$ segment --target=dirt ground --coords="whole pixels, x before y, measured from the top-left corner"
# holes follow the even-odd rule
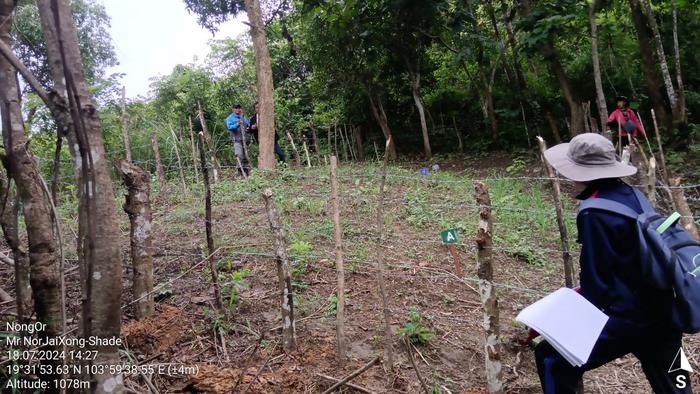
[[[141,321],[134,321],[131,309],[126,307],[122,330],[127,349],[139,364],[169,363],[197,369],[198,374],[182,373],[150,375],[150,382],[159,392],[246,393],[321,393],[333,383],[327,377],[342,378],[383,353],[381,301],[376,280],[378,258],[388,263],[387,288],[396,363],[395,373],[389,375],[379,363],[351,381],[375,393],[420,393],[422,389],[407,355],[407,348],[396,333],[409,322],[408,312],[413,308],[421,315],[421,324],[434,333],[429,342],[411,347],[418,370],[433,393],[485,393],[483,315],[479,299],[475,257],[471,245],[476,231],[464,234],[458,249],[467,280],[460,280],[452,274],[454,266],[445,247],[434,241],[436,229],[421,230],[407,221],[402,204],[390,196],[386,205],[387,229],[381,247],[376,247],[376,210],[371,181],[350,177],[341,179],[341,191],[353,197],[341,200],[344,228],[345,276],[347,360],[339,359],[335,349],[335,323],[331,298],[337,291],[332,232],[329,237],[327,207],[281,205],[278,212],[286,224],[288,243],[302,249],[305,242],[313,249],[302,258],[292,257],[295,273],[295,303],[297,351],[289,353],[282,351],[277,274],[271,234],[258,192],[246,200],[224,196],[215,202],[213,216],[217,247],[225,247],[216,255],[221,278],[233,278],[232,274],[245,272],[244,279],[230,279],[223,298],[233,301],[224,318],[213,312],[214,293],[206,263],[190,269],[206,257],[203,214],[191,201],[178,201],[178,196],[156,199],[154,206],[154,256],[157,309],[154,317]],[[527,331],[513,322],[515,315],[525,306],[564,284],[557,239],[532,240],[547,249],[552,264],[534,265],[510,251],[494,248],[494,275],[500,307],[501,355],[506,393],[541,393],[531,348],[522,341]],[[627,357],[585,374],[584,385],[586,393],[644,393],[651,392],[637,359]],[[488,176],[511,164],[510,155],[496,155],[491,159],[458,160],[441,164],[442,170],[476,178]],[[305,205],[322,199],[320,190],[327,194],[328,180],[310,176],[291,179],[296,188],[286,197]],[[684,337],[684,348],[692,364],[700,370],[700,335]],[[130,300],[131,271],[128,266],[128,236],[124,240],[124,300]],[[150,392],[143,376],[129,377],[126,386],[135,392]],[[392,197],[410,193],[413,183],[398,181],[388,186]],[[12,289],[12,271],[0,264],[0,287]],[[533,164],[521,170],[519,176],[542,176],[538,166]],[[75,277],[68,285],[70,300],[80,300]],[[453,208],[463,210],[456,213],[476,221],[473,207]],[[696,390],[700,388],[700,373],[692,375]],[[70,305],[72,315],[79,313],[76,301]],[[128,232],[128,222],[125,218],[121,229]],[[2,304],[0,311],[9,310],[10,305]],[[494,231],[500,231],[497,215]],[[438,185],[434,194],[445,192]],[[341,392],[356,392],[345,387]]]

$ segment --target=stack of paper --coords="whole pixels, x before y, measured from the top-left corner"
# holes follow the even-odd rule
[[[573,366],[580,366],[586,363],[600,334],[608,319],[606,315],[574,290],[567,288],[562,288],[529,306],[519,313],[516,320],[535,330],[546,339],[549,344],[553,347]]]

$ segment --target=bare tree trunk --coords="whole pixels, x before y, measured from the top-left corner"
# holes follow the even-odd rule
[[[183,191],[187,191],[187,187],[181,158],[179,151],[178,144],[178,139],[176,134],[171,126],[169,126],[170,131],[173,138],[173,145],[176,155],[178,166],[179,173],[183,189]]]
[[[289,263],[286,251],[286,243],[283,229],[279,223],[272,190],[267,188],[262,194],[266,209],[267,215],[271,230],[275,238],[276,256],[276,260],[281,301],[282,330],[283,338],[282,343],[285,351],[291,352],[296,350],[295,326],[294,311],[293,292],[289,267]]]
[[[45,324],[47,328],[37,333],[42,340],[59,336],[63,325],[60,282],[56,240],[54,236],[49,196],[45,194],[24,129],[16,79],[16,71],[5,57],[0,57],[0,109],[5,157],[3,161],[7,163],[9,176],[14,180],[22,206],[28,239],[29,253],[30,284],[33,292],[35,309],[37,320]],[[13,0],[0,0],[0,19],[5,22],[0,25],[0,40],[7,46],[11,45],[10,32],[15,4]],[[54,379],[60,379],[60,373],[41,374],[41,380],[50,382]],[[62,361],[58,360],[41,360],[42,364],[52,365],[54,370]],[[43,346],[42,350],[60,351],[62,346]]]
[[[320,156],[320,148],[319,148],[317,132],[315,125],[314,126],[313,121],[310,125],[310,128],[312,132],[312,143],[314,148],[315,154],[315,155],[318,159]]]
[[[127,162],[132,162],[131,141],[129,131],[129,117],[126,108],[126,104],[125,87],[122,88],[121,105],[121,121],[123,138],[125,150],[126,158]]]
[[[420,94],[420,86],[421,76],[420,72],[417,68],[414,70],[410,63],[411,61],[407,59],[406,61],[409,69],[409,74],[411,78],[411,90],[415,105],[418,110],[423,141],[424,156],[426,160],[432,160],[432,154],[424,109]]]
[[[390,160],[395,160],[397,156],[395,145],[393,141],[392,134],[391,130],[388,124],[388,120],[384,111],[383,106],[381,102],[381,98],[374,99],[371,94],[369,94],[370,104],[373,114],[377,122],[378,122],[383,133],[386,141],[388,142],[387,146],[388,158]]]
[[[631,18],[635,28],[640,50],[640,57],[642,69],[647,86],[647,92],[660,122],[664,126],[668,125],[668,113],[661,92],[661,83],[656,74],[656,64],[653,58],[653,50],[649,34],[644,15],[639,0],[630,0]]]
[[[595,81],[597,103],[599,118],[601,126],[600,130],[606,130],[607,128],[606,122],[608,118],[608,114],[604,91],[602,82],[598,48],[598,39],[596,15],[599,0],[593,0],[589,7],[589,20],[591,32],[591,42],[592,60],[594,72],[594,83]]]
[[[197,160],[197,153],[195,139],[193,130],[192,117],[190,116],[188,117],[189,125],[190,141],[191,143],[192,159],[194,175],[194,179],[195,183],[199,183],[199,170]]]
[[[288,140],[289,140],[292,147],[292,153],[297,167],[301,167],[301,162],[298,150],[291,134],[287,131],[286,133]]]
[[[128,214],[130,221],[130,235],[131,255],[133,270],[133,296],[136,301],[135,314],[136,318],[140,320],[148,317],[154,314],[153,284],[152,237],[152,217],[150,199],[150,174],[128,161],[122,159],[119,163],[119,169],[129,193],[125,195],[124,211]]]
[[[306,141],[303,141],[303,146],[306,158],[308,168],[311,168],[311,164],[310,157],[307,145],[306,146]]]
[[[353,139],[355,144],[357,156],[357,160],[360,161],[364,161],[364,149],[362,135],[360,126],[356,126],[358,127],[353,127]]]
[[[344,290],[345,286],[344,273],[344,264],[342,250],[342,228],[340,224],[339,191],[337,176],[337,158],[332,155],[330,164],[331,172],[331,193],[332,217],[334,225],[334,238],[335,244],[334,248],[336,260],[337,282],[336,314],[337,342],[337,350],[339,358],[343,363],[346,357],[345,334],[344,326],[345,322],[344,305],[345,307]]]
[[[556,143],[560,143],[561,142],[561,138],[559,128],[555,119],[551,111],[552,110],[547,109],[544,111],[544,115],[547,120],[551,130]]]
[[[499,322],[499,310],[496,289],[493,285],[492,246],[493,224],[491,213],[491,202],[488,190],[482,182],[474,182],[476,201],[480,208],[480,216],[476,241],[477,245],[477,250],[479,289],[484,310],[484,316],[485,342],[484,346],[485,356],[485,365],[487,384],[488,393],[503,393],[503,388],[500,353],[501,353]]]
[[[12,252],[15,274],[15,286],[17,309],[17,317],[20,322],[27,322],[31,311],[32,295],[30,281],[30,266],[29,257],[27,252],[19,237],[18,225],[19,207],[19,200],[11,187],[9,179],[5,176],[5,172],[0,169],[0,222],[5,240]]]
[[[154,155],[154,159],[156,163],[156,168],[159,184],[159,194],[164,196],[167,191],[167,184],[165,176],[164,169],[162,164],[156,132],[152,130],[151,135],[151,144]]]
[[[216,156],[216,147],[210,133],[209,134],[207,123],[203,112],[200,105],[199,107],[198,115],[202,129],[202,131],[205,141],[209,148],[210,160],[212,164],[213,180],[215,184],[219,182],[219,178],[220,168]],[[203,168],[204,166],[204,162],[201,162]]]
[[[671,108],[675,110],[677,103],[677,97],[670,73],[665,53],[663,46],[663,42],[656,21],[655,16],[651,7],[650,0],[641,0],[641,3],[646,14],[648,23],[652,31],[656,45],[656,51],[662,76]]]
[[[672,0],[673,30],[674,54],[676,79],[677,81],[677,88],[678,102],[677,107],[673,109],[676,113],[674,117],[676,119],[683,124],[687,123],[687,118],[684,87],[682,76],[679,43],[678,37],[677,6],[677,0]]]
[[[274,91],[272,71],[265,30],[262,18],[259,0],[244,0],[245,9],[250,23],[256,67],[258,98],[260,109],[258,116],[259,144],[258,168],[265,170],[275,169],[276,163],[274,152],[275,119],[274,108]]]
[[[43,21],[53,21],[58,40],[46,42],[47,48],[59,52],[64,74],[62,79],[66,82],[68,102],[81,156],[82,185],[87,211],[87,228],[83,233],[86,239],[83,250],[87,264],[87,307],[84,313],[85,336],[93,336],[101,338],[114,338],[120,336],[121,300],[121,260],[113,188],[103,146],[101,125],[97,108],[89,92],[84,72],[75,26],[72,19],[68,0],[38,0],[39,10]],[[122,379],[107,372],[93,375],[96,383],[93,387],[93,393],[119,392],[123,390]],[[114,346],[95,346],[99,357],[92,363],[104,365],[113,365],[119,362],[118,348]],[[52,73],[56,78],[59,73]]]

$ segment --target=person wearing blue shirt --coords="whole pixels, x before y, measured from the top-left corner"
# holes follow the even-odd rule
[[[234,146],[234,151],[236,156],[240,161],[242,168],[238,168],[238,172],[248,174],[250,170],[249,161],[246,155],[246,150],[244,149],[243,128],[247,128],[250,127],[250,122],[246,116],[242,114],[242,108],[240,104],[234,104],[232,107],[232,113],[227,117],[226,122],[227,129]]]
[[[574,394],[584,373],[631,353],[639,360],[642,369],[655,393],[692,393],[687,371],[670,369],[681,347],[682,332],[669,327],[667,311],[673,294],[655,288],[642,277],[643,264],[635,221],[625,216],[593,208],[580,211],[577,217],[578,241],[581,245],[580,264],[580,294],[606,314],[609,318],[593,349],[588,361],[580,367],[573,366],[544,340],[535,349],[535,358],[542,388],[545,394]],[[570,143],[556,145],[545,152],[545,158],[559,174],[575,182],[580,200],[599,198],[613,200],[641,213],[641,203],[634,190],[620,179],[637,173],[636,167],[618,161],[612,142],[597,133],[586,133],[575,136]]]

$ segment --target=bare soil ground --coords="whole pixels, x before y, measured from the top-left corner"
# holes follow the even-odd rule
[[[171,192],[154,199],[154,261],[158,303],[156,315],[144,321],[133,320],[130,308],[126,307],[122,332],[131,356],[140,364],[170,363],[199,369],[197,374],[181,373],[153,375],[149,378],[159,392],[250,393],[320,393],[333,383],[320,375],[341,378],[382,353],[381,305],[376,278],[376,263],[380,258],[389,265],[387,281],[397,368],[392,377],[378,364],[351,381],[375,393],[418,393],[422,391],[398,333],[409,321],[409,311],[414,308],[421,317],[421,324],[435,334],[426,343],[415,346],[416,366],[434,393],[485,393],[483,333],[474,248],[477,215],[470,180],[491,177],[508,178],[488,182],[495,211],[494,280],[498,285],[503,371],[506,393],[538,393],[540,389],[531,348],[522,341],[527,331],[512,321],[520,309],[563,284],[560,245],[547,182],[515,178],[543,176],[536,162],[505,171],[514,162],[508,154],[490,157],[442,162],[440,171],[421,178],[416,164],[390,171],[383,214],[387,225],[381,246],[376,243],[378,167],[346,165],[340,168],[341,208],[346,275],[346,334],[349,345],[348,359],[342,363],[335,351],[334,295],[337,288],[329,205],[330,185],[327,168],[286,172],[275,180],[256,175],[248,181],[227,179],[214,188],[214,230],[219,273],[227,303],[226,313],[215,313],[211,275],[205,263],[189,270],[206,256],[202,192],[194,184],[188,192]],[[277,279],[273,242],[259,193],[267,186],[274,188],[294,270],[297,352],[282,352]],[[585,374],[586,393],[644,393],[651,392],[637,359],[627,357]],[[460,281],[454,274],[454,264],[439,239],[440,229],[457,227],[461,239],[458,247],[466,279]],[[683,346],[692,363],[700,369],[700,336],[686,336]],[[124,303],[130,300],[131,271],[128,266],[128,236],[124,236]],[[78,316],[77,274],[69,282],[72,316]],[[12,289],[12,270],[0,264],[0,287]],[[574,201],[566,200],[571,243],[575,240]],[[143,377],[130,377],[127,383],[135,392],[149,392]],[[700,387],[700,374],[693,374],[695,388]],[[122,231],[128,235],[128,220],[123,218]]]

